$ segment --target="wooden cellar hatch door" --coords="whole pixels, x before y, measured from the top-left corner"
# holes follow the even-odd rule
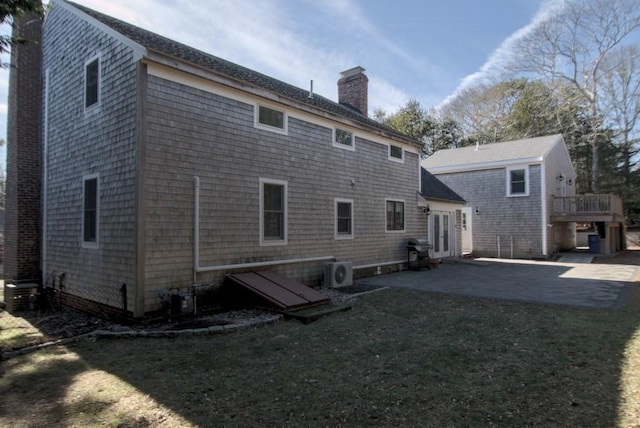
[[[329,303],[329,297],[311,288],[292,279],[273,271],[263,271],[261,272],[251,272],[227,275],[229,278],[237,284],[252,292],[257,294],[271,303],[282,309],[290,309]]]

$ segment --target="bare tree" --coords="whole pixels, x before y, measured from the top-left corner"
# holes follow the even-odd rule
[[[461,127],[467,137],[471,137],[476,140],[488,143],[500,141],[504,125],[503,120],[512,108],[518,97],[520,81],[506,81],[493,84],[485,83],[465,89],[441,108],[438,114],[445,120],[453,120]]]
[[[637,146],[640,141],[640,102],[640,53],[637,45],[630,45],[621,47],[610,52],[605,58],[600,69],[602,85],[602,106],[612,124],[612,128],[617,130],[616,141],[620,151],[619,155],[622,165],[622,171],[624,175],[624,195],[627,199],[631,192],[631,176],[633,164],[632,160],[638,152]]]
[[[606,57],[619,46],[628,35],[640,28],[640,0],[571,0],[564,3],[563,11],[553,14],[526,37],[520,40],[516,48],[518,56],[513,65],[514,70],[520,72],[532,72],[543,76],[552,82],[563,81],[576,88],[574,92],[581,100],[575,100],[577,104],[584,103],[588,104],[589,140],[592,151],[591,185],[592,191],[598,192],[599,162],[599,141],[603,138],[604,122],[601,99],[603,87],[602,67]]]

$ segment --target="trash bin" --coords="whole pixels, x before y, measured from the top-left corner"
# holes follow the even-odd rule
[[[590,234],[589,236],[588,234],[588,239],[589,253],[594,254],[599,254],[600,252],[600,236],[597,234]]]

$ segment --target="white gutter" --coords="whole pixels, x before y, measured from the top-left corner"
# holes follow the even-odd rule
[[[385,266],[397,264],[403,264],[407,262],[407,260],[400,260],[398,261],[384,262],[369,264],[365,265],[353,266],[353,269],[366,269],[374,267],[383,266]]]
[[[43,148],[43,174],[41,191],[42,195],[42,273],[44,284],[46,287],[47,273],[47,190],[48,182],[47,184],[48,150],[48,118],[49,84],[49,67],[45,71],[44,100],[44,112],[42,136]]]
[[[302,258],[294,259],[280,260],[260,262],[246,263],[222,265],[203,267],[197,267],[196,272],[209,272],[242,268],[246,268],[263,267],[277,265],[311,262],[335,260],[335,256],[321,256],[319,257]]]
[[[200,180],[198,176],[194,176],[194,267],[193,265],[194,273],[194,285],[196,282],[196,275],[199,270],[199,234],[200,222],[199,209],[200,201],[199,203],[200,189]]]
[[[547,255],[547,232],[548,234],[547,225],[547,205],[546,182],[546,166],[544,162],[541,165],[541,213],[542,245],[542,255],[546,257]]]
[[[264,267],[269,266],[311,262],[335,260],[335,256],[324,256],[304,258],[290,259],[259,262],[206,266],[200,266],[199,241],[200,218],[199,216],[200,194],[200,178],[194,175],[194,263],[193,267],[194,273],[194,285],[197,281],[197,273],[204,272],[210,272],[246,268]]]

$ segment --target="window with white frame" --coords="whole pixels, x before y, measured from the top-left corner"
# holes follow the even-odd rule
[[[99,105],[100,101],[100,56],[96,55],[85,62],[84,91],[84,103],[85,109],[90,109]]]
[[[354,226],[353,217],[353,199],[347,199],[335,198],[335,239],[353,239],[354,235],[353,226]]]
[[[354,150],[355,145],[354,144],[354,136],[352,132],[339,128],[335,128],[334,131],[333,145],[336,147],[343,148],[351,150]]]
[[[287,182],[279,180],[260,179],[260,241],[261,245],[287,245]]]
[[[396,200],[386,200],[386,231],[404,231],[405,228],[404,201]]]
[[[404,160],[403,155],[404,151],[403,151],[402,147],[394,145],[389,145],[389,159],[391,160],[398,161],[402,161]]]
[[[82,234],[83,247],[94,248],[98,246],[99,218],[99,178],[98,174],[94,174],[83,177],[83,211]]]
[[[282,133],[286,133],[286,123],[287,119],[285,111],[262,105],[258,105],[257,109],[256,126],[266,129]]]
[[[529,196],[529,170],[528,166],[515,166],[511,167],[508,167],[506,171],[506,178],[507,196],[512,197],[525,196]]]

